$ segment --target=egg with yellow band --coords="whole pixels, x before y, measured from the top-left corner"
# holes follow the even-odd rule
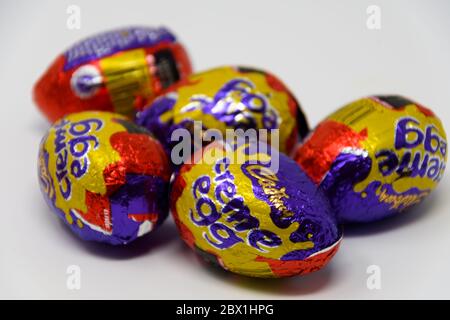
[[[70,228],[83,239],[114,244],[126,244],[151,231],[164,220],[168,212],[168,200],[167,196],[170,173],[168,161],[161,145],[145,128],[139,127],[122,115],[106,112],[83,112],[69,115],[56,122],[48,131],[41,143],[39,151],[38,172],[41,190],[47,203],[54,212],[65,221]]]
[[[447,158],[447,150],[446,133],[440,120],[431,110],[406,98],[398,96],[371,96],[351,103],[336,111],[319,124],[296,152],[295,159],[316,184],[326,193],[341,222],[370,222],[391,216],[421,202],[437,185],[443,175]]]
[[[322,268],[337,251],[341,238],[341,232],[325,197],[302,171],[294,161],[261,142],[239,141],[235,143],[213,142],[193,157],[193,162],[184,164],[177,174],[172,186],[171,195],[171,210],[183,240],[203,258],[232,272],[243,275],[255,277],[281,277],[305,274]]]
[[[146,107],[144,111],[137,115],[137,123],[144,126],[157,136],[169,153],[177,142],[172,140],[172,134],[176,129],[183,128],[193,133],[194,122],[199,122],[200,136],[205,130],[212,129],[218,130],[224,137],[227,129],[266,129],[268,133],[268,140],[270,144],[272,132],[278,132],[277,140],[279,150],[285,153],[290,153],[297,142],[303,138],[308,133],[308,125],[305,117],[295,97],[277,77],[265,71],[243,67],[233,66],[225,66],[195,74],[175,85],[162,96]]]

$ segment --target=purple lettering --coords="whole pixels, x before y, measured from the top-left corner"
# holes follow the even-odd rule
[[[280,246],[282,242],[280,238],[274,233],[270,231],[266,230],[252,230],[249,236],[249,242],[252,246],[261,251],[265,251],[264,250],[260,248],[258,244],[269,247],[275,247]]]
[[[204,234],[205,239],[212,245],[220,249],[224,249],[229,248],[238,243],[244,241],[238,237],[231,229],[224,225],[220,223],[214,223],[209,227],[210,233],[218,242],[213,241],[209,238],[207,234]],[[219,232],[220,231],[227,233],[227,237],[223,237]]]
[[[384,158],[384,159],[378,162],[378,166],[379,170],[383,176],[387,176],[391,174],[395,169],[398,165],[398,159],[396,153],[390,150],[383,150],[375,154],[376,159],[377,158]]]
[[[424,140],[424,135],[421,130],[417,128],[409,127],[408,124],[412,123],[417,125],[420,123],[413,118],[403,118],[398,122],[395,137],[395,149],[409,148],[413,148],[419,145]],[[407,139],[412,133],[415,136],[413,141]]]

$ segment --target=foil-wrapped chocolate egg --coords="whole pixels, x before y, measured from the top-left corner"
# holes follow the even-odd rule
[[[178,42],[173,34],[165,28],[137,27],[127,27],[94,35],[75,44],[55,59],[53,63],[37,82],[34,88],[34,99],[39,108],[50,121],[54,121],[67,114],[90,110],[109,111],[119,113],[134,119],[135,114],[170,85],[188,76],[191,72],[191,67],[189,59],[182,45]]]
[[[446,133],[440,120],[432,111],[420,104],[399,96],[370,96],[351,103],[336,111],[320,123],[295,153],[295,160],[314,182],[327,194],[340,222],[347,223],[370,222],[394,215],[422,201],[436,187],[444,172],[447,155]]]
[[[218,130],[224,138],[228,129],[234,130],[265,129],[267,134],[266,142],[271,143],[274,133],[279,134],[276,138],[277,149],[285,153],[290,153],[298,141],[306,135],[309,129],[306,119],[295,97],[279,79],[270,73],[260,70],[236,66],[227,66],[213,69],[193,75],[175,85],[162,96],[158,98],[137,115],[137,123],[146,127],[157,136],[169,153],[178,142],[171,137],[175,130],[182,128],[189,130],[192,134],[193,145],[195,144],[196,124],[198,125],[200,140],[202,140],[206,130]]]
[[[186,162],[179,170],[172,185],[170,203],[173,216],[183,240],[204,259],[234,273],[255,277],[281,277],[305,274],[319,269],[329,262],[338,249],[342,234],[326,198],[293,160],[262,143],[251,142],[227,143],[217,141],[208,145],[193,156],[193,162]]]
[[[41,190],[46,202],[55,213],[67,223],[71,230],[83,239],[108,243],[113,245],[126,244],[151,231],[166,218],[168,211],[168,191],[170,175],[168,160],[160,143],[152,137],[146,129],[138,126],[122,115],[106,112],[97,112],[89,111],[69,115],[54,123],[42,140],[39,150],[38,173]]]

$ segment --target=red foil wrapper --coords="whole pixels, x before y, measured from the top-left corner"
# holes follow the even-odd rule
[[[187,53],[181,44],[177,42],[172,33],[164,28],[130,27],[99,34],[78,42],[57,58],[34,86],[34,99],[39,108],[50,121],[54,121],[68,114],[83,111],[92,110],[109,111],[119,113],[131,118],[140,110],[157,96],[167,87],[191,74],[191,66]]]

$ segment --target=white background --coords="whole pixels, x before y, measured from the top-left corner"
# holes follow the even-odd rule
[[[172,29],[186,46],[198,71],[223,64],[243,64],[267,69],[279,76],[299,98],[312,126],[337,107],[367,94],[394,93],[408,96],[433,109],[441,118],[446,128],[450,131],[450,2],[446,1],[198,1],[102,1],[2,1],[0,5],[0,137],[1,145],[0,168],[0,298],[191,298],[248,298],[252,299],[357,298],[369,299],[390,298],[450,298],[450,196],[450,177],[448,172],[435,192],[421,205],[404,215],[371,225],[347,228],[341,250],[326,268],[309,276],[277,280],[254,280],[216,271],[201,263],[179,238],[171,218],[155,233],[127,247],[117,248],[82,242],[72,234],[46,206],[38,188],[36,162],[39,142],[49,124],[33,105],[31,98],[32,85],[53,59],[75,41],[99,31],[132,24],[165,25]],[[81,267],[81,290],[70,291],[66,286],[66,268],[73,264]],[[370,290],[366,288],[367,267],[373,263],[381,267],[381,290]],[[81,11],[81,30],[69,30],[66,26],[68,4],[80,5]],[[371,3],[381,7],[381,30],[368,30],[366,9]]]

